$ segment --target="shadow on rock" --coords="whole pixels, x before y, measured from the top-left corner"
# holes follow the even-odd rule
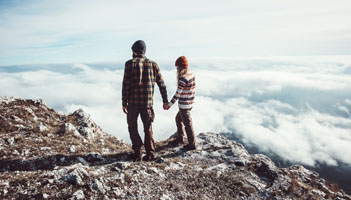
[[[58,166],[66,166],[73,165],[78,163],[82,163],[83,165],[90,166],[98,166],[110,164],[116,162],[123,161],[127,161],[131,160],[130,152],[124,152],[120,153],[107,155],[94,154],[92,153],[85,155],[64,155],[60,154],[44,157],[34,159],[24,160],[18,159],[12,160],[8,160],[4,159],[0,160],[0,172],[15,171],[27,171],[50,170],[54,170]]]

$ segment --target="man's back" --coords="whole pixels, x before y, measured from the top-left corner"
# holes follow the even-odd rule
[[[155,82],[158,84],[162,96],[163,102],[167,102],[167,94],[165,85],[157,63],[147,58],[143,55],[137,55],[132,59],[127,61],[125,65],[125,70],[123,83],[122,94],[122,101],[123,105],[132,105],[138,107],[153,107],[153,98]]]

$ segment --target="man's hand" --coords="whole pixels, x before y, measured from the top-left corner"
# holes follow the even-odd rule
[[[128,111],[127,106],[123,106],[123,108],[122,108],[124,113],[127,114],[128,114]]]
[[[168,110],[170,108],[169,103],[164,103],[163,105],[163,109],[166,110]]]

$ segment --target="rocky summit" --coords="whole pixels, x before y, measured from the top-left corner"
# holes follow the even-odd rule
[[[295,165],[287,168],[279,168],[267,157],[261,154],[250,155],[242,145],[215,133],[200,133],[197,137],[198,150],[186,151],[180,146],[173,146],[169,144],[170,139],[156,143],[157,157],[155,161],[147,162],[133,162],[131,158],[131,146],[121,140],[106,133],[94,123],[90,116],[82,110],[78,110],[68,115],[62,114],[47,106],[40,100],[26,100],[14,98],[0,97],[0,199],[347,199],[351,197],[334,185],[323,179],[316,172],[310,171],[299,165]]]

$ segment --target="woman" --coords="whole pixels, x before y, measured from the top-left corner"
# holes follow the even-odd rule
[[[172,99],[168,105],[168,110],[178,99],[179,111],[176,116],[177,134],[177,139],[171,142],[174,144],[184,143],[183,136],[184,138],[184,126],[186,132],[189,144],[188,144],[183,147],[187,150],[196,150],[195,136],[190,112],[192,108],[194,103],[195,91],[195,77],[193,73],[188,68],[188,62],[185,56],[181,56],[176,60],[175,65],[177,68],[177,75],[178,87],[176,92]]]

